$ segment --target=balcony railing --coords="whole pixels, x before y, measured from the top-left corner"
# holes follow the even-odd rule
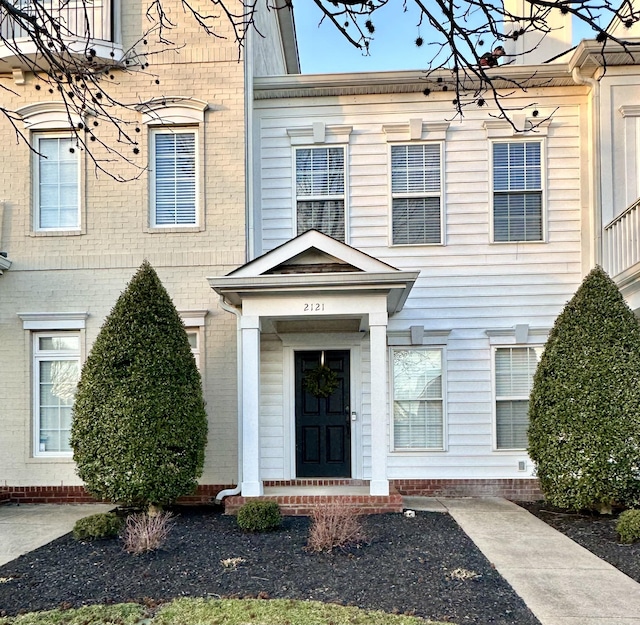
[[[640,198],[604,228],[604,262],[605,268],[612,277],[616,276],[629,269],[640,262]]]
[[[37,23],[41,26],[56,39],[60,37],[65,40],[92,40],[113,41],[113,0],[14,0],[14,5],[16,9],[26,14],[37,18]],[[33,30],[8,13],[3,11],[0,15],[0,35],[3,40],[19,42],[23,40],[29,40],[33,38]],[[54,21],[60,27],[59,36],[55,31],[53,25]]]

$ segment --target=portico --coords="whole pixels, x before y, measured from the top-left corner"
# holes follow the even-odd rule
[[[388,367],[387,326],[389,317],[401,309],[418,275],[418,271],[401,271],[314,230],[307,232],[223,277],[209,278],[210,286],[237,312],[241,345],[241,431],[239,435],[241,462],[241,494],[245,497],[263,496],[265,479],[293,480],[300,477],[300,446],[306,447],[309,462],[317,462],[316,472],[336,461],[341,449],[351,459],[345,477],[368,480],[370,495],[388,495],[387,459],[388,443]],[[337,354],[336,350],[346,350],[351,356],[344,377],[346,388],[337,390],[328,397],[313,397],[304,388],[304,374],[294,375],[294,354],[305,353],[311,360],[314,354]],[[275,373],[264,373],[267,366],[262,350],[264,335],[277,337],[279,353],[270,357]],[[318,415],[318,426],[300,430],[300,403],[309,403],[312,425],[314,410]],[[275,459],[281,445],[282,461],[263,457],[267,449],[260,436],[270,436],[268,452]],[[282,408],[270,410],[266,396],[281,398]],[[331,415],[338,420],[324,426],[321,415]],[[268,374],[270,386],[279,387],[280,391],[261,388]],[[363,366],[362,351],[367,353],[367,371]],[[329,364],[338,371],[340,364]]]

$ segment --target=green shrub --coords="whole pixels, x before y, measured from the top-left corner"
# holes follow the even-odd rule
[[[616,527],[616,530],[620,537],[620,541],[624,543],[632,543],[640,539],[640,510],[636,509],[631,510],[627,510],[620,514]]]
[[[73,531],[73,537],[77,540],[82,540],[101,539],[113,537],[118,535],[123,525],[123,520],[114,513],[111,512],[107,513],[99,513],[78,520],[75,524]]]
[[[254,532],[264,532],[273,530],[279,528],[282,522],[282,516],[278,504],[273,501],[268,501],[260,500],[246,503],[238,510],[237,517],[237,522],[240,528],[245,531]]]
[[[640,325],[613,282],[600,267],[596,267],[584,280],[581,286],[556,320],[535,375],[530,400],[529,454],[535,463],[542,490],[550,504],[561,508],[577,510],[590,508],[609,513],[614,504],[632,508],[640,499],[640,407]]]
[[[77,471],[89,491],[98,498],[135,506],[164,505],[194,490],[203,467],[207,428],[207,419],[202,394],[201,381],[183,324],[169,296],[152,267],[145,261],[120,297],[104,323],[83,368],[75,400],[71,439]]]

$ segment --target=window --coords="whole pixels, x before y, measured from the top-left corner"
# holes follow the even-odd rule
[[[79,158],[74,139],[68,135],[64,136],[43,134],[34,136],[34,206],[35,230],[45,231],[68,230],[78,229],[80,225]]]
[[[408,244],[441,244],[441,145],[433,143],[417,145],[392,145],[391,150],[392,223],[392,241],[393,245]]]
[[[493,229],[495,242],[524,241],[543,241],[542,200],[541,143],[537,141],[529,142],[509,142],[493,144]]]
[[[296,185],[297,207],[297,235],[311,229],[316,229],[340,241],[345,242],[345,160],[343,147],[332,147],[330,148],[300,148],[296,150]]]
[[[64,456],[71,455],[69,440],[71,427],[72,409],[76,387],[80,374],[80,335],[76,333],[34,333],[34,385],[35,443],[34,456]]]
[[[495,386],[496,408],[496,449],[526,449],[528,444],[527,433],[529,423],[528,418],[529,396],[531,389],[534,374],[542,352],[542,347],[508,347],[495,349]]]
[[[174,129],[169,131],[155,130],[151,132],[151,187],[152,225],[160,227],[191,226],[197,225],[197,160],[196,156],[197,134],[194,129]]]
[[[393,438],[395,450],[430,449],[443,450],[443,393],[442,370],[442,349],[393,349]]]
[[[199,329],[186,328],[186,331],[191,349],[191,351],[195,359],[198,370],[202,369],[201,368],[200,359],[200,334]]]

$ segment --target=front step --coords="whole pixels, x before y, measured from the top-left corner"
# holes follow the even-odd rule
[[[387,496],[378,495],[374,496],[370,495],[368,486],[359,484],[335,484],[328,480],[306,481],[302,484],[300,479],[290,485],[272,486],[265,484],[263,497],[252,497],[232,496],[224,499],[225,514],[235,515],[240,507],[248,502],[257,500],[276,501],[283,515],[290,516],[308,516],[318,506],[337,503],[342,507],[350,508],[359,514],[401,513],[403,509],[402,495],[392,488]]]

